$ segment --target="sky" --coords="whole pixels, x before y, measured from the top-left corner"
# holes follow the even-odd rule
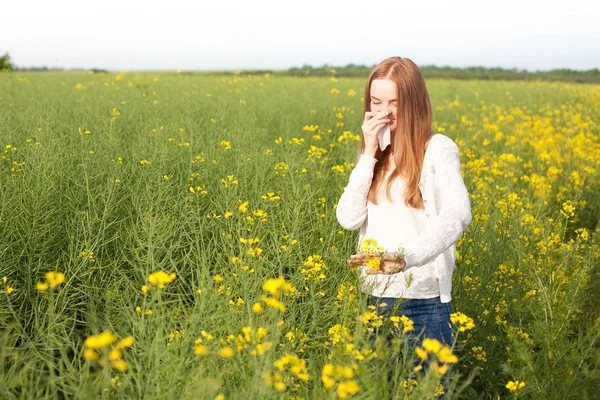
[[[1,6],[0,55],[9,53],[12,64],[21,67],[99,68],[113,71],[128,70],[214,70],[285,69],[309,64],[313,66],[359,64],[371,66],[390,56],[407,57],[417,64],[460,67],[477,66],[525,69],[530,71],[563,68],[582,70],[600,68],[600,1],[582,0],[517,0],[487,1],[476,0],[416,1],[394,0],[390,1],[264,0],[195,1],[113,0],[91,1],[75,0],[7,1]]]

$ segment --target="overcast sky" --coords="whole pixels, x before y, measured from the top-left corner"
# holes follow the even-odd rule
[[[373,65],[385,58],[395,55],[409,58],[419,65],[482,66],[542,70],[557,68],[585,69],[600,68],[600,1],[580,0],[498,0],[494,2],[478,0],[415,1],[393,0],[389,1],[265,0],[194,1],[114,0],[87,1],[83,0],[5,0],[1,6],[0,39],[0,55],[9,52],[12,63],[20,67],[44,66],[70,68],[100,68],[112,70],[147,70],[282,69],[309,64],[315,66],[357,64]]]

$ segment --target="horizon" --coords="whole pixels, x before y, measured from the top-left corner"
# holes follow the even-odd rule
[[[312,68],[316,69],[323,68],[332,68],[336,69],[345,68],[349,65],[353,64],[354,66],[371,68],[377,65],[375,64],[369,65],[353,63],[349,63],[345,65],[334,65],[326,63],[319,65],[314,65],[304,64],[300,66],[294,66],[287,68],[276,68],[220,69],[108,69],[92,67],[91,68],[81,67],[71,67],[67,68],[59,67],[35,66],[20,66],[13,63],[16,71],[20,70],[25,71],[45,71],[44,68],[50,71],[54,70],[59,71],[89,71],[96,70],[109,73],[130,72],[146,72],[150,73],[173,72],[173,73],[184,72],[246,72],[250,71],[285,72],[293,68],[302,69],[307,65]],[[577,72],[586,72],[600,69],[597,67],[587,69],[557,68],[542,70],[533,70],[515,67],[486,66],[480,65],[469,65],[460,67],[448,65],[443,65],[428,64],[424,65],[419,65],[419,68],[443,68],[460,69],[477,68],[511,70],[517,70],[517,72],[538,73],[550,72],[560,70],[569,70]]]

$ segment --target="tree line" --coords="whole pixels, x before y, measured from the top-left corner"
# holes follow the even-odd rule
[[[528,71],[524,69],[474,66],[460,68],[448,66],[424,65],[419,67],[423,74],[427,78],[472,79],[485,80],[537,80],[583,82],[588,83],[600,83],[600,70],[597,68],[586,70],[557,69],[542,71]],[[211,71],[210,73],[229,75],[237,74],[244,75],[262,75],[267,74],[285,76],[308,77],[330,76],[343,77],[359,77],[366,78],[375,65],[360,65],[351,63],[344,66],[337,66],[326,64],[319,67],[305,64],[300,67],[294,67],[282,70],[261,69],[234,71]],[[63,68],[34,67],[20,68],[11,63],[9,53],[0,57],[0,71],[4,72],[11,71],[63,71]],[[108,72],[106,69],[92,69],[95,73]],[[206,73],[203,71],[186,71],[185,74]]]

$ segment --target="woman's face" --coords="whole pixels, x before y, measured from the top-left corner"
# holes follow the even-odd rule
[[[397,91],[396,84],[392,81],[388,79],[376,79],[371,82],[370,89],[370,108],[372,112],[385,111],[389,109],[390,113],[388,117],[390,120],[390,130],[394,131],[397,126]]]

